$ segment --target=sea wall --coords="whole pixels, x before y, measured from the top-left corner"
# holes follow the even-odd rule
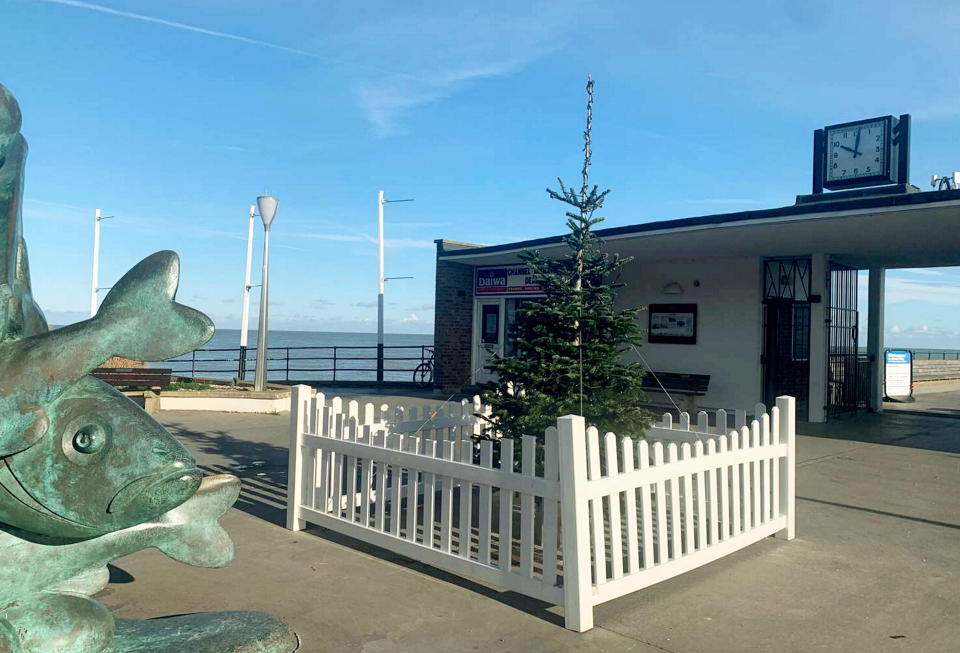
[[[924,381],[954,379],[960,379],[960,361],[956,360],[914,360],[913,365],[913,381]]]

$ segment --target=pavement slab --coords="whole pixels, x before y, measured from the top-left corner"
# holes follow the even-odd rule
[[[627,651],[680,653],[766,651],[956,652],[960,628],[960,419],[902,414],[836,420],[829,428],[801,423],[798,440],[797,539],[790,542],[769,538],[697,570],[595,608],[595,629],[578,635],[562,628],[562,609],[449,574],[314,526],[296,534],[283,528],[286,495],[287,415],[162,412],[159,417],[210,472],[234,472],[244,482],[240,500],[222,522],[235,539],[238,557],[230,567],[214,570],[195,569],[174,562],[155,551],[144,551],[120,560],[112,571],[114,581],[100,597],[119,617],[136,618],[214,610],[265,610],[285,619],[302,638],[302,651]]]

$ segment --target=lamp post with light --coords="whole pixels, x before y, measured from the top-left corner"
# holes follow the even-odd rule
[[[94,317],[97,311],[98,305],[98,291],[105,289],[98,287],[99,275],[100,239],[100,224],[102,220],[113,218],[115,216],[103,216],[100,208],[95,208],[95,214],[92,271],[91,286],[90,309],[90,317]]]
[[[264,226],[264,238],[262,262],[262,271],[257,346],[255,376],[255,391],[263,391],[267,377],[268,317],[269,287],[269,241],[270,227],[275,217],[280,200],[272,196],[260,196],[256,200],[262,222]]]

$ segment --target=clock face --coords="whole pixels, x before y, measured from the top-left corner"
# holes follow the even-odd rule
[[[888,150],[886,122],[881,120],[840,127],[827,130],[826,135],[827,144],[826,149],[827,156],[825,182],[834,182],[886,175]]]

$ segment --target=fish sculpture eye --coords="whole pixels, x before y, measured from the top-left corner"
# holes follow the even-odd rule
[[[75,451],[82,454],[93,454],[101,450],[106,443],[107,437],[105,431],[100,425],[94,424],[90,424],[82,427],[73,435],[72,445]]]

